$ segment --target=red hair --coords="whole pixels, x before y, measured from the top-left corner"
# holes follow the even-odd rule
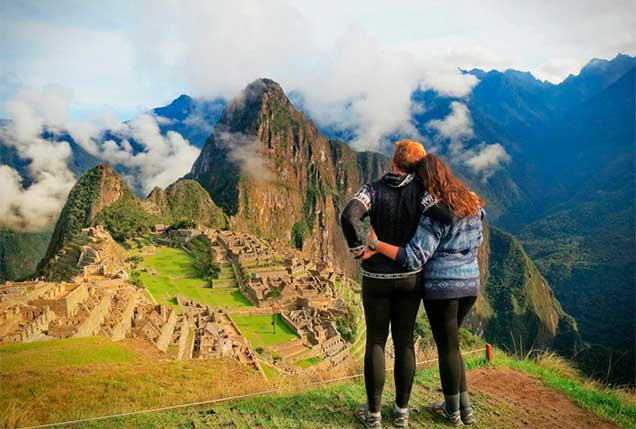
[[[464,218],[478,214],[480,210],[484,205],[483,201],[473,192],[468,189],[461,181],[452,174],[450,167],[443,162],[438,156],[429,154],[420,161],[416,168],[416,173],[418,177],[422,182],[429,193],[445,203],[449,208],[457,217]]]
[[[408,173],[412,172],[418,163],[426,156],[426,152],[422,144],[414,140],[408,139],[404,139],[395,143],[395,148],[392,160],[396,167],[403,171]]]

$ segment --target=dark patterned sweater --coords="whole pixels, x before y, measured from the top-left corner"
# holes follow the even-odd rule
[[[341,216],[341,225],[351,252],[356,254],[366,246],[366,233],[363,220],[368,217],[377,235],[380,240],[403,248],[411,239],[415,233],[422,215],[430,217],[440,224],[452,223],[452,215],[446,206],[438,203],[425,191],[423,186],[412,174],[404,175],[389,173],[381,178],[364,186],[348,203]],[[379,278],[397,278],[409,276],[421,271],[421,266],[415,269],[407,268],[379,253],[361,263],[363,276]]]

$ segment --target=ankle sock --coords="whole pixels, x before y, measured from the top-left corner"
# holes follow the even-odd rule
[[[402,408],[398,406],[396,402],[393,403],[393,404],[395,411],[400,412],[398,413],[403,413],[403,414],[408,412],[408,405],[406,408]]]
[[[461,410],[465,410],[471,408],[468,392],[466,391],[463,392],[460,392],[460,408]]]
[[[458,412],[460,408],[460,393],[453,395],[444,395],[445,401],[446,409],[449,414],[452,414]]]
[[[375,412],[373,412],[369,410],[368,413],[369,416],[376,417],[380,417],[381,413],[381,411]]]

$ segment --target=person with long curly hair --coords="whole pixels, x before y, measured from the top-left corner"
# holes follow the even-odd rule
[[[422,269],[420,290],[438,352],[441,383],[445,401],[433,404],[429,409],[433,414],[444,419],[452,425],[471,424],[475,419],[469,400],[464,365],[459,346],[459,328],[476,301],[479,292],[480,274],[477,257],[479,248],[483,241],[482,221],[485,214],[482,200],[453,175],[450,169],[439,157],[429,154],[420,161],[415,169],[416,176],[427,192],[434,200],[447,206],[453,214],[453,221],[449,224],[443,224],[428,216],[422,216],[413,238],[403,247],[380,240],[373,229],[368,236],[369,251],[365,253],[364,258],[372,258],[378,252],[410,271]]]

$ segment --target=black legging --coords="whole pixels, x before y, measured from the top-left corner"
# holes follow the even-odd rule
[[[396,402],[399,407],[407,408],[415,371],[415,357],[413,336],[415,322],[420,302],[420,298],[417,291],[417,276],[411,276],[404,279],[382,280],[363,277],[362,288],[362,295],[367,331],[364,365],[365,384],[370,412],[380,412],[382,393],[385,381],[385,347],[390,324],[395,351],[395,358],[394,375],[396,390]]]
[[[465,317],[469,312],[476,301],[476,297],[465,297],[457,299],[431,300],[424,300],[424,304],[438,352],[440,375],[443,393],[447,395],[453,395],[467,391],[464,362],[459,347],[459,330]]]

